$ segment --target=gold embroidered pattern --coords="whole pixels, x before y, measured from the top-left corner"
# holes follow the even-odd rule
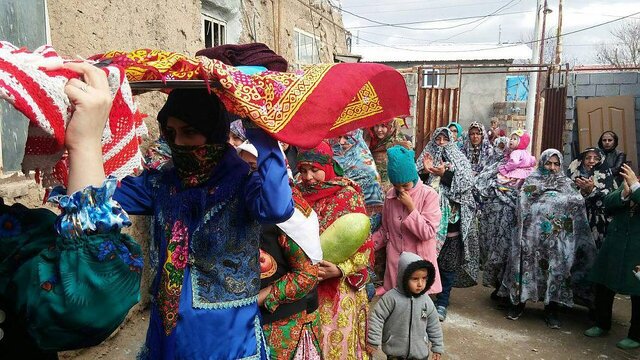
[[[380,100],[373,86],[370,82],[367,82],[358,92],[352,101],[347,106],[331,129],[333,130],[348,123],[369,117],[383,112],[383,108],[380,104]]]
[[[241,116],[250,118],[260,126],[273,133],[277,133],[288,124],[308,97],[316,88],[333,65],[329,64],[322,64],[306,66],[300,71],[293,73],[263,72],[264,75],[256,74],[249,76],[239,71],[234,71],[224,64],[200,57],[204,67],[219,80],[220,84],[224,89],[213,89],[223,101],[229,110]]]

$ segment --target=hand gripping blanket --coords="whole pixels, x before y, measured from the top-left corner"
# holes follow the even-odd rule
[[[375,63],[339,64],[318,64],[306,66],[296,72],[284,72],[266,71],[249,76],[237,68],[203,56],[191,58],[181,54],[157,50],[139,49],[131,52],[115,51],[93,56],[92,60],[103,61],[108,60],[125,68],[129,81],[156,80],[214,80],[213,90],[222,101],[228,111],[250,120],[278,140],[304,148],[312,148],[326,138],[334,137],[358,128],[369,127],[396,117],[409,116],[409,99],[405,83],[401,74],[391,67]]]
[[[73,106],[64,92],[64,86],[70,78],[80,78],[77,73],[60,67],[70,60],[61,58],[51,46],[43,46],[32,52],[18,48],[7,42],[0,41],[0,97],[6,100],[27,117],[29,122],[25,154],[21,168],[26,175],[32,170],[36,170],[36,180],[41,181],[44,186],[66,184],[68,169],[64,155],[65,149],[64,144],[65,128],[73,112]],[[103,68],[107,75],[113,101],[108,123],[105,127],[102,140],[103,148],[104,169],[106,174],[122,178],[141,169],[142,156],[139,150],[140,136],[145,135],[147,131],[143,121],[144,115],[138,112],[128,81],[122,68],[111,65]]]

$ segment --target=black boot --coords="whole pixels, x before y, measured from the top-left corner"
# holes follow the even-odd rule
[[[551,302],[547,305],[545,305],[544,312],[545,321],[547,326],[552,329],[560,329],[562,324],[558,316],[558,304],[554,302]]]
[[[508,311],[507,318],[511,320],[517,320],[523,313],[525,307],[525,303],[520,303],[516,304],[511,304],[509,307]]]

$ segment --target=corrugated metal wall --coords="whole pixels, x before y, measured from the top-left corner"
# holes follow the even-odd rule
[[[422,150],[428,141],[432,133],[436,128],[447,125],[453,119],[457,119],[458,115],[459,101],[459,89],[455,88],[426,88],[418,87],[417,109],[415,149],[416,149],[416,156]]]

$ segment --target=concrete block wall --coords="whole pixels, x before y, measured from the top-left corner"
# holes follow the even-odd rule
[[[565,162],[569,163],[575,154],[572,153],[572,142],[577,139],[578,134],[577,129],[577,110],[576,106],[578,97],[579,98],[618,96],[631,96],[635,97],[635,111],[637,148],[640,150],[640,72],[595,72],[593,73],[582,72],[578,73],[570,73],[567,85],[566,122],[564,138],[565,140],[564,146]]]

